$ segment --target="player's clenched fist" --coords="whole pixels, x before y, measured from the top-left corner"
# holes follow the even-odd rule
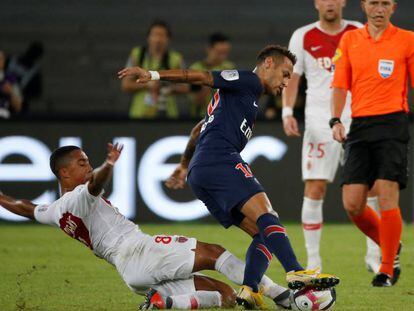
[[[297,137],[301,136],[300,133],[297,121],[293,116],[287,116],[283,118],[283,123],[285,134],[288,136],[297,136]]]
[[[110,143],[108,143],[107,148],[108,152],[106,160],[107,163],[113,166],[118,159],[121,153],[123,148],[123,144],[119,144],[117,143],[114,145]]]
[[[341,123],[337,123],[332,127],[333,135],[334,140],[335,140],[341,143],[345,141],[346,137],[346,133],[344,125]]]
[[[137,66],[134,67],[131,67],[125,68],[119,71],[118,74],[118,78],[121,79],[127,76],[133,76],[137,77],[136,83],[146,83],[150,81],[151,81],[151,76],[150,72]]]

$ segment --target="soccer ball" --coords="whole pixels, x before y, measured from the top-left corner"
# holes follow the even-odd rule
[[[332,310],[336,300],[336,293],[334,288],[323,290],[317,290],[313,288],[303,288],[305,289],[298,290],[294,292],[293,297],[294,307],[301,311],[326,310]]]

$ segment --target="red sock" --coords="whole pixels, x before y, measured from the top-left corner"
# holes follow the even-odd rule
[[[367,205],[361,214],[354,216],[350,216],[351,219],[362,232],[380,246],[380,235],[379,231],[380,225],[380,219],[377,213],[373,209],[368,206]]]
[[[394,260],[398,250],[402,232],[402,220],[401,213],[399,207],[397,207],[390,210],[381,211],[381,219],[379,233],[380,231],[380,241],[382,256],[382,261],[381,266],[379,271],[388,275],[393,276],[393,266]]]

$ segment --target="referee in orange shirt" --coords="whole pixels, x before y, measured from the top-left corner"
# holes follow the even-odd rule
[[[414,88],[414,33],[391,25],[390,19],[396,8],[396,0],[361,0],[361,6],[367,17],[367,24],[362,28],[345,33],[341,40],[334,59],[335,65],[332,100],[332,118],[330,122],[334,138],[345,145],[345,160],[343,172],[343,200],[345,208],[352,220],[361,231],[381,246],[382,260],[380,269],[372,282],[372,286],[385,287],[395,285],[401,272],[399,262],[400,242],[402,230],[402,219],[399,206],[399,191],[407,186],[407,159],[409,136],[407,92],[408,91],[408,75]],[[345,128],[341,123],[340,118],[345,102],[347,90],[352,92],[352,122],[349,134],[345,136]],[[366,206],[367,192],[376,183],[381,217],[373,210]]]

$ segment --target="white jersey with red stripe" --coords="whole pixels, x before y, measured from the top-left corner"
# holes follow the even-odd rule
[[[333,68],[332,58],[334,57],[336,49],[343,34],[347,31],[362,27],[361,23],[354,21],[342,20],[342,30],[335,35],[328,34],[321,29],[319,21],[300,28],[295,31],[292,36],[289,45],[289,50],[293,52],[297,58],[297,62],[294,67],[294,72],[300,75],[304,74],[307,80],[306,101],[305,114],[306,122],[306,126],[315,126],[321,129],[329,129],[328,123],[331,116],[330,109],[331,87]],[[342,119],[345,123],[350,121],[350,96],[348,96],[347,103],[342,116]]]
[[[119,213],[118,209],[112,206],[110,202],[100,195],[94,196],[89,193],[87,184],[83,184],[78,186],[73,190],[64,194],[62,197],[49,205],[38,205],[35,209],[34,215],[36,220],[41,223],[53,225],[60,227],[63,231],[71,237],[77,239],[91,249],[97,256],[106,260],[110,263],[114,264],[115,258],[123,241],[132,236],[136,238],[140,236],[144,239],[147,235],[141,232],[138,226]]]

